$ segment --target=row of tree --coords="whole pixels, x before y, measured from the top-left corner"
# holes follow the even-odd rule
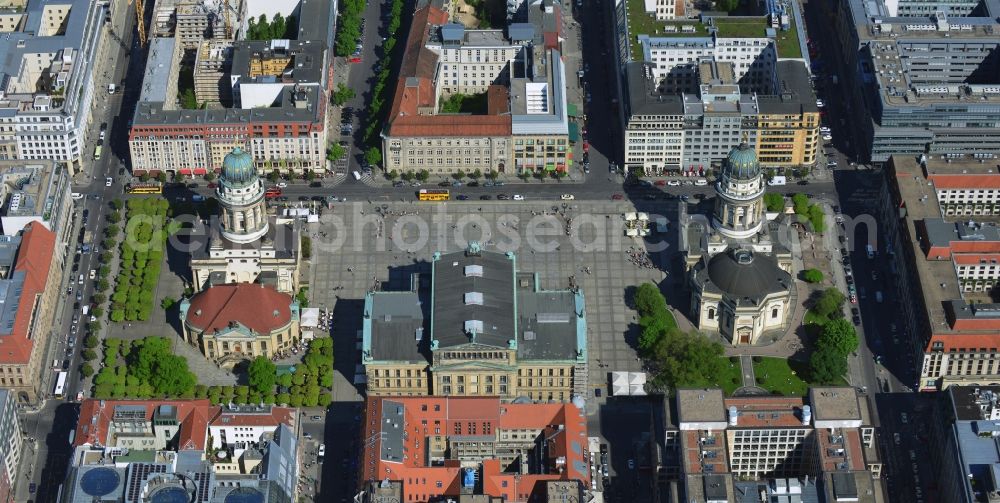
[[[276,12],[269,23],[265,14],[261,14],[257,20],[250,18],[246,36],[246,40],[263,40],[282,39],[295,40],[297,33],[297,20],[294,15],[290,15],[286,18]]]
[[[368,164],[373,166],[382,163],[382,153],[377,145],[379,135],[377,134],[382,127],[382,110],[393,90],[390,80],[393,63],[393,52],[397,43],[397,36],[401,23],[404,0],[392,0],[389,21],[387,25],[387,36],[382,46],[382,59],[377,68],[379,68],[375,83],[371,91],[371,101],[366,111],[367,124],[363,133],[362,144],[374,143],[365,151],[365,159]]]
[[[115,339],[106,339],[105,345],[106,363],[113,361],[114,365],[105,365],[94,379],[94,389],[93,396],[97,398],[136,398],[143,399],[156,398],[193,397],[196,384],[196,377],[188,368],[187,359],[173,353],[170,339],[163,337],[146,337],[146,338],[129,342]]]
[[[797,193],[792,196],[793,210],[799,218],[800,222],[808,222],[814,232],[822,233],[825,229],[824,213],[821,206],[817,204],[809,204],[809,197],[805,194]]]
[[[697,332],[686,333],[679,329],[667,306],[666,300],[656,285],[651,283],[644,283],[637,288],[634,298],[635,309],[638,313],[641,331],[638,343],[638,351],[655,374],[651,382],[656,387],[663,390],[679,387],[712,385],[724,371],[728,362],[723,357],[724,352],[721,344],[712,341]]]
[[[128,201],[127,209],[126,238],[120,247],[119,271],[114,291],[111,296],[110,320],[117,323],[125,321],[144,321],[149,318],[154,307],[154,296],[159,277],[163,255],[163,246],[170,231],[166,226],[169,203],[165,198],[133,198]]]

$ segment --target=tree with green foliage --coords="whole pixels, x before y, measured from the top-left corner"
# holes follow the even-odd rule
[[[301,236],[301,253],[303,258],[307,260],[311,258],[311,238],[307,235],[304,232]]]
[[[831,349],[846,357],[858,349],[860,342],[853,324],[849,321],[843,318],[839,318],[826,323],[817,342],[818,349]]]
[[[335,142],[331,142],[327,150],[327,160],[334,162],[340,159],[345,155],[346,151],[340,144]]]
[[[355,91],[343,83],[338,83],[337,87],[333,94],[333,100],[336,106],[340,106],[344,105],[348,101],[352,99],[356,96]]]
[[[784,198],[781,194],[777,193],[765,193],[763,200],[768,211],[771,212],[781,212],[784,208]]]
[[[739,0],[714,0],[714,10],[722,12],[731,12],[737,9],[740,5],[741,1]]]
[[[81,373],[84,378],[88,378],[94,375],[95,372],[93,366],[88,362],[84,362],[80,365],[79,369]]]
[[[809,283],[818,283],[824,280],[824,274],[820,270],[813,268],[802,271],[802,279]]]
[[[832,347],[821,347],[814,351],[809,360],[809,365],[811,381],[818,384],[839,384],[843,377],[848,372],[848,363],[847,358]]]
[[[385,176],[388,180],[393,181],[397,178],[399,177],[399,172],[395,170],[391,170],[385,174]]]
[[[248,381],[251,388],[258,393],[265,395],[272,394],[277,381],[277,370],[276,365],[264,356],[258,356],[248,365]]]
[[[164,310],[168,310],[175,305],[177,301],[174,299],[170,297],[166,297],[161,300],[161,306]]]
[[[92,349],[97,347],[100,343],[96,336],[92,335],[88,335],[88,336],[84,338],[84,347],[88,349]]]
[[[97,357],[97,352],[92,349],[86,349],[81,352],[81,355],[84,361],[94,361]]]
[[[278,181],[281,177],[280,173],[278,170],[274,170],[270,172],[269,172],[267,176],[268,180],[272,183],[274,183]]]
[[[424,169],[419,171],[416,175],[417,179],[421,182],[425,182],[430,178],[430,174],[428,170]]]
[[[466,177],[466,175],[463,170],[458,170],[454,172],[453,172],[451,176],[457,181],[460,181]]]
[[[819,233],[824,232],[826,226],[825,221],[825,215],[821,206],[814,204],[808,207],[807,213],[809,221],[813,231]]]
[[[365,160],[368,165],[373,167],[379,165],[382,160],[382,155],[381,151],[378,147],[372,146],[367,149],[365,153]]]
[[[838,318],[842,316],[842,307],[845,301],[845,295],[835,288],[831,287],[826,289],[819,294],[811,310],[815,315],[825,318],[830,319]]]
[[[792,200],[794,212],[798,215],[806,216],[808,212],[809,204],[809,199],[807,195],[801,193],[797,193],[792,196]]]
[[[655,316],[659,316],[668,310],[665,298],[656,285],[651,282],[646,282],[637,287],[633,300],[636,309],[640,317]]]

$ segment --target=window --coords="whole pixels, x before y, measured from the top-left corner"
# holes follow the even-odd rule
[[[772,319],[776,319],[778,317],[779,309],[777,308],[773,308],[771,313]]]

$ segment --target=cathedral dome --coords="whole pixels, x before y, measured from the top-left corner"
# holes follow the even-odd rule
[[[753,148],[746,143],[742,143],[730,152],[722,169],[722,177],[738,180],[750,180],[760,175],[760,169],[756,154]]]
[[[745,298],[758,299],[769,294],[788,290],[792,278],[789,273],[779,268],[775,260],[769,256],[755,253],[745,249],[735,249],[724,253],[720,253],[712,257],[707,263],[707,276],[722,292],[736,298]]]
[[[247,152],[238,147],[224,157],[221,179],[220,182],[225,182],[231,185],[243,185],[257,180],[258,176],[256,168],[254,166],[253,157]]]

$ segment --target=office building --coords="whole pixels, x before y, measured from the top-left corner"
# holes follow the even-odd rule
[[[987,164],[975,159],[944,160],[928,157],[893,156],[888,163],[886,181],[876,216],[886,238],[876,243],[877,252],[892,255],[886,277],[894,291],[881,294],[897,313],[895,320],[903,337],[903,351],[910,353],[921,378],[916,385],[922,390],[938,390],[956,384],[1000,384],[1000,361],[996,349],[1000,343],[1000,301],[997,284],[1000,279],[1000,228],[991,213],[993,204],[983,191],[987,190],[996,174],[996,161]],[[908,299],[904,303],[893,299]]]
[[[587,332],[583,293],[578,288],[566,290],[542,290],[536,275],[518,271],[515,254],[482,251],[477,243],[471,243],[467,251],[433,255],[429,278],[411,277],[411,291],[370,291],[365,298],[362,333],[362,357],[369,396],[499,396],[505,398],[525,397],[536,400],[569,401],[574,395],[587,396]]]
[[[23,430],[17,414],[17,406],[15,393],[7,389],[0,389],[0,501],[7,502],[13,502],[16,483],[23,454],[24,442]]]
[[[230,369],[239,363],[251,361],[260,355],[270,359],[277,353],[291,350],[300,338],[300,312],[298,303],[288,294],[278,292],[273,288],[262,284],[241,283],[235,284],[211,286],[189,299],[182,300],[180,307],[180,318],[183,324],[183,333],[185,341],[199,349],[205,357],[222,367]]]
[[[565,76],[558,35],[561,23],[561,3],[550,0],[530,1],[528,22],[510,23],[506,30],[469,29],[449,20],[448,13],[432,3],[419,8],[414,16],[383,139],[383,157],[386,171],[415,172],[426,170],[435,175],[449,175],[457,171],[492,173],[554,173],[568,171],[573,161],[570,145]],[[448,100],[458,94],[476,95],[465,101],[468,108],[455,110]]]
[[[53,160],[65,163],[72,174],[80,168],[85,156],[89,156],[86,132],[89,126],[96,92],[102,92],[95,83],[95,62],[101,54],[102,40],[106,35],[102,29],[109,14],[110,3],[87,0],[33,0],[13,7],[14,11],[8,13],[8,29],[0,43],[3,62],[0,71],[4,76],[0,91],[0,159]]]
[[[938,493],[941,500],[956,503],[995,502],[1000,492],[1000,430],[997,425],[1000,415],[1000,386],[962,386],[957,385],[948,388],[944,395],[941,414],[933,426],[936,434],[929,438],[931,451],[940,454],[933,457],[937,470]]]
[[[66,480],[60,490],[60,501],[82,503],[101,501],[193,501],[209,503],[252,501],[267,503],[285,503],[297,500],[298,459],[297,410],[266,406],[211,406],[207,400],[174,400],[156,401],[87,399],[81,405],[81,419],[74,434],[73,449]]]
[[[836,87],[847,95],[852,119],[847,126],[858,133],[853,136],[861,144],[853,145],[864,159],[882,165],[893,155],[1000,154],[1000,6],[1000,0],[969,1],[844,0],[826,5],[826,14],[833,25],[839,47],[831,56],[833,69],[842,80]]]
[[[676,39],[663,39],[670,42],[669,56],[649,56],[655,63],[629,63],[626,70],[627,92],[627,121],[625,131],[625,167],[631,172],[649,175],[680,171],[700,174],[719,169],[731,150],[745,142],[755,150],[761,167],[813,166],[816,162],[819,137],[819,113],[806,66],[800,61],[775,61],[770,39],[753,39],[748,42],[750,51],[722,58],[711,39],[703,39],[700,45],[686,47]]]
[[[60,260],[65,260],[72,227],[73,202],[71,198],[70,177],[68,170],[51,161],[0,161],[0,226],[6,236],[17,236],[30,222],[37,222],[56,234],[56,253]]]
[[[225,157],[216,192],[220,208],[220,218],[213,220],[207,234],[192,252],[190,264],[196,290],[201,290],[212,286],[242,283],[258,283],[272,287],[278,292],[293,294],[298,292],[301,257],[300,230],[295,220],[268,215],[264,185],[251,154],[237,147]],[[276,325],[266,324],[282,333],[284,329]]]
[[[587,453],[587,426],[582,403],[505,403],[498,398],[448,397],[369,397],[364,414],[361,463],[358,476],[364,502],[384,501],[385,495],[394,495],[396,501],[419,502],[453,499],[462,501],[499,502],[548,501],[550,492],[559,489],[580,496],[589,485],[590,467]]]
[[[326,152],[327,146],[326,113],[330,89],[332,39],[335,11],[329,2],[302,2],[299,11],[297,40],[234,41],[230,52],[226,43],[213,40],[203,46],[195,45],[195,97],[206,109],[184,109],[164,84],[176,70],[176,65],[156,65],[147,72],[142,86],[157,90],[140,99],[128,133],[133,175],[160,173],[198,175],[221,171],[224,157],[234,148],[239,147],[253,155],[256,168],[265,174],[275,171],[288,175],[303,176],[306,172],[323,173],[327,170]]]
[[[762,493],[778,498],[770,501],[803,501],[856,501],[871,503],[887,501],[880,478],[882,465],[879,459],[874,428],[865,397],[859,397],[853,388],[845,387],[811,388],[808,397],[787,397],[767,396],[726,398],[720,389],[678,389],[675,401],[677,424],[666,431],[666,447],[675,451],[680,464],[680,501],[745,501],[739,494],[752,494],[755,499]]]
[[[50,341],[57,301],[63,290],[60,280],[63,261],[56,249],[56,235],[36,221],[26,226],[20,236],[20,240],[12,272],[0,279],[0,298],[2,302],[0,309],[0,338],[3,342],[4,351],[0,351],[0,385],[16,393],[19,402],[35,403],[52,383],[45,376],[52,377],[52,372],[45,372],[50,362],[42,360]]]

